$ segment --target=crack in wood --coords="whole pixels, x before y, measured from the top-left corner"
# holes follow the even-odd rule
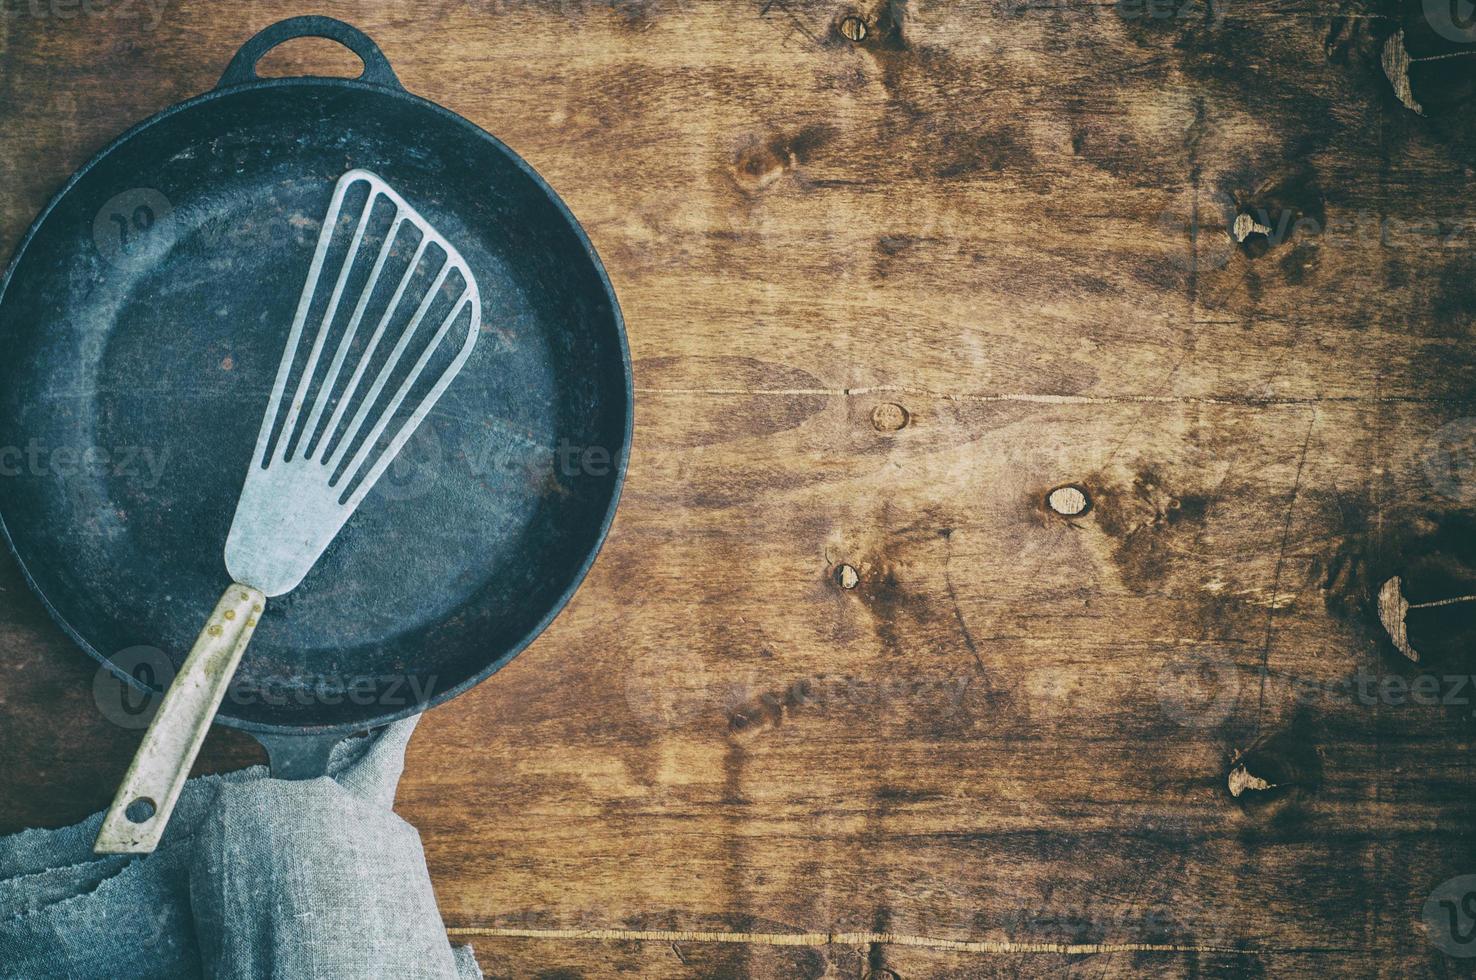
[[[1301,488],[1303,474],[1317,417],[1315,408],[1312,413],[1304,439],[1284,519],[1283,528],[1268,606],[1262,655],[1256,722],[1256,731],[1260,731],[1262,717],[1265,701],[1265,689],[1274,634],[1275,616],[1286,554],[1288,549],[1295,508]]]

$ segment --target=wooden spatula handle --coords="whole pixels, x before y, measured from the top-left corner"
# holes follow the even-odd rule
[[[234,583],[225,591],[167,691],[105,817],[94,846],[95,853],[149,853],[156,849],[194,760],[265,607],[266,598],[260,590]]]

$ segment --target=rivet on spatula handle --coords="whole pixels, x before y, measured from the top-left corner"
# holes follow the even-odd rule
[[[265,594],[254,588],[234,583],[222,596],[161,703],[105,817],[94,846],[95,853],[149,853],[156,849],[194,760],[265,607]]]

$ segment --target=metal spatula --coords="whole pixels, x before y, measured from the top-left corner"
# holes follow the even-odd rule
[[[156,848],[198,750],[264,610],[267,599],[292,591],[304,578],[464,365],[481,329],[478,284],[460,253],[379,176],[356,169],[338,179],[299,301],[223,554],[232,579],[163,699],[106,816],[94,846],[97,853],[151,852]]]

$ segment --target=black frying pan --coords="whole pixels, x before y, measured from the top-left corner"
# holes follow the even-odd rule
[[[468,121],[403,89],[379,48],[356,28],[326,17],[300,17],[271,26],[244,44],[213,91],[168,109],[130,130],[74,175],[24,237],[0,286],[0,526],[27,579],[61,627],[93,656],[138,688],[151,687],[111,658],[138,645],[158,647],[177,668],[225,585],[222,550],[327,202],[341,173],[362,166],[383,176],[459,247],[482,286],[485,330],[456,382],[300,586],[269,607],[216,718],[262,738],[278,776],[314,777],[337,739],[415,713],[466,690],[510,660],[554,618],[588,570],[614,515],[631,439],[632,395],[629,356],[616,298],[592,246],[557,194],[515,153]],[[304,35],[335,39],[363,59],[360,79],[260,79],[253,67],[275,45]]]

